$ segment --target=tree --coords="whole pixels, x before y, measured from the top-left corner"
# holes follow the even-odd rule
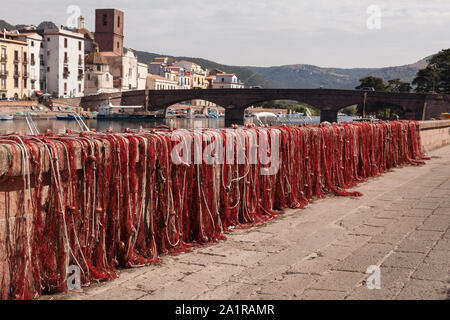
[[[410,83],[406,82],[402,82],[401,80],[397,78],[397,79],[388,80],[387,91],[394,92],[410,92],[412,88]]]
[[[357,89],[370,88],[374,88],[376,92],[377,91],[386,91],[387,86],[384,82],[383,79],[371,76],[369,76],[358,80],[360,81],[360,85],[355,88]]]
[[[436,86],[440,78],[439,72],[433,65],[429,65],[424,69],[419,70],[416,77],[413,81],[413,85],[416,85],[415,92],[419,93],[432,92],[436,92]]]
[[[428,66],[424,69],[420,69],[417,75],[413,82],[417,86],[415,90],[417,92],[429,92],[446,93],[450,93],[450,49],[446,49],[441,51],[430,59]]]

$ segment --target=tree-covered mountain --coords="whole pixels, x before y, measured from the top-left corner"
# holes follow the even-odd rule
[[[405,82],[412,82],[418,71],[426,66],[428,57],[415,63],[402,66],[381,68],[324,68],[316,66],[303,64],[269,67],[251,67],[233,66],[225,65],[201,58],[185,57],[173,57],[179,60],[186,60],[194,62],[205,68],[212,69],[217,68],[227,72],[236,73],[239,78],[244,82],[247,87],[252,86],[258,86],[276,88],[317,88],[322,87],[326,88],[347,89],[354,89],[359,83],[359,79],[369,76],[379,77],[386,81],[397,78]],[[152,53],[141,51],[135,51],[140,62],[147,63],[151,62],[156,57],[171,56]]]

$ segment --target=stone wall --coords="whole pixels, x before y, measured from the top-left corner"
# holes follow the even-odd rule
[[[433,150],[446,145],[450,143],[450,120],[433,120],[429,121],[420,121],[422,146],[426,152]]]

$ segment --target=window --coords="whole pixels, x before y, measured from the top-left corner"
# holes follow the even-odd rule
[[[120,47],[120,43],[118,41],[117,43],[117,49],[121,48]]]
[[[80,94],[82,92],[81,85],[80,83],[78,86],[78,90]]]
[[[14,58],[16,61],[19,60],[19,55],[17,50],[15,51],[14,52]]]
[[[82,43],[83,42],[79,41],[78,45],[80,52],[82,49]]]
[[[43,42],[40,43],[40,48],[43,48]]]
[[[107,21],[108,19],[107,14],[103,14],[103,26],[107,26]]]
[[[67,94],[67,84],[65,81],[64,86],[64,94]]]
[[[23,53],[24,57],[24,61],[27,61],[27,52],[25,52]]]
[[[1,48],[1,58],[5,58],[6,56],[6,48]]]
[[[50,67],[47,67],[47,72],[50,72]]]
[[[5,78],[1,78],[1,89],[6,89],[6,79]]]
[[[50,42],[50,38],[48,36],[47,41],[48,42]]]
[[[31,46],[34,47],[34,41],[31,41]]]
[[[67,48],[68,46],[68,39],[66,38],[64,38],[64,48]]]
[[[120,28],[121,24],[121,18],[122,17],[118,16],[118,26],[117,24],[118,28]]]
[[[101,71],[101,65],[97,65],[97,71]]]
[[[15,78],[14,81],[14,87],[17,88],[19,87],[19,83],[18,78]]]
[[[24,88],[27,89],[27,81],[28,80],[24,79]]]

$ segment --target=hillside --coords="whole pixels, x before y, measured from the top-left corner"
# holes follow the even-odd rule
[[[187,60],[196,63],[204,68],[211,70],[216,68],[230,73],[235,73],[241,81],[243,81],[247,87],[256,86],[271,87],[264,77],[245,67],[223,65],[212,61],[200,58],[186,57],[180,56],[178,57],[174,57],[178,60]],[[139,61],[143,63],[148,63],[152,61],[155,57],[173,57],[173,56],[168,55],[164,55],[152,53],[141,51],[135,51]]]
[[[398,78],[406,82],[412,82],[416,75],[419,69],[426,67],[429,56],[415,63],[402,66],[379,68],[355,68],[351,69],[333,68],[323,68],[315,66],[303,64],[264,68],[260,67],[250,67],[248,68],[266,79],[273,88],[317,88],[321,86],[325,88],[348,89],[352,89],[359,84],[359,79],[368,76],[379,77],[386,81]]]
[[[200,58],[188,57],[179,56],[181,57],[174,57],[179,60],[188,60],[196,63],[207,69],[220,69],[226,72],[237,74],[240,80],[244,82],[246,87],[255,86],[261,86],[267,88],[319,88],[317,87],[344,89],[352,89],[359,84],[359,79],[368,76],[382,77],[385,81],[397,78],[407,82],[412,82],[418,71],[427,65],[427,61],[430,57],[425,58],[415,63],[401,66],[378,68],[354,68],[350,69],[340,68],[324,68],[312,65],[301,64],[269,67],[259,67],[231,66]],[[147,63],[151,62],[156,57],[163,57],[161,56],[173,57],[169,55],[165,55],[136,50],[135,52],[140,62]],[[4,28],[9,29],[19,28],[24,25],[18,25],[14,26],[3,20],[0,20],[0,29]]]

